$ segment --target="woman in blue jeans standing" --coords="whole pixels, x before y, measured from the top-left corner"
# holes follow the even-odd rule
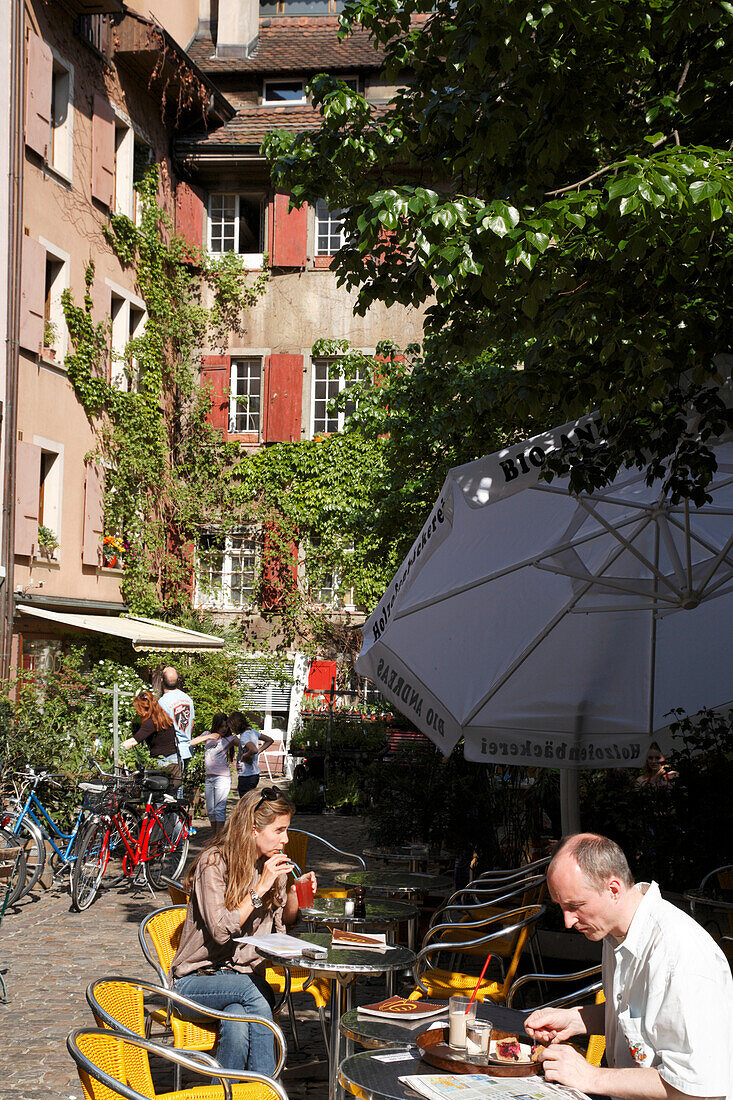
[[[291,801],[274,787],[249,792],[239,802],[224,830],[218,834],[189,871],[186,881],[190,898],[180,944],[172,963],[170,977],[174,990],[207,1008],[243,1015],[258,1015],[271,1020],[274,994],[264,978],[266,963],[250,945],[235,942],[235,937],[281,932],[297,919],[298,907],[294,886],[286,890],[287,875],[292,865],[283,852],[294,807]],[[223,1068],[246,1069],[272,1076],[275,1066],[272,1032],[261,1026],[222,1020],[215,1056]]]

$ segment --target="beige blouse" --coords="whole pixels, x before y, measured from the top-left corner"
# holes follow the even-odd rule
[[[234,937],[286,931],[283,920],[283,904],[274,909],[255,909],[242,926],[238,911],[227,909],[224,902],[226,887],[226,868],[221,856],[217,852],[198,863],[179,945],[171,965],[170,979],[175,980],[196,971],[227,968],[243,973],[263,971],[267,964],[251,945],[235,942]],[[277,886],[280,898],[285,899],[287,876],[281,876]],[[252,888],[256,889],[259,872],[252,881]]]

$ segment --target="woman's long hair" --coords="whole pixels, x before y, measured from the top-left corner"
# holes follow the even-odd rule
[[[172,719],[163,709],[160,705],[155,695],[149,691],[141,691],[133,700],[133,707],[140,718],[144,721],[151,717],[156,731],[160,730],[173,725]]]
[[[262,830],[272,823],[277,817],[285,815],[292,816],[296,810],[294,804],[282,791],[276,801],[261,800],[261,792],[255,789],[243,795],[223,829],[204,850],[187,873],[185,884],[188,891],[192,889],[196,868],[207,863],[218,856],[224,862],[226,869],[226,886],[224,902],[227,909],[235,909],[241,904],[248,891],[254,884],[255,874],[258,857],[254,833],[255,828]],[[285,900],[276,883],[262,898],[266,908],[273,909],[284,904]]]

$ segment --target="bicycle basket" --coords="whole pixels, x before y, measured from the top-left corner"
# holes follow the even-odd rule
[[[83,810],[92,813],[114,813],[117,808],[116,786],[102,784],[79,782],[79,788],[84,791]]]

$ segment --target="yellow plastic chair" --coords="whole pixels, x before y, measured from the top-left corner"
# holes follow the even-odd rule
[[[147,1038],[144,994],[166,1001],[169,1009],[175,1010],[179,1016],[192,1013],[206,1021],[210,1021],[209,1028],[216,1037],[219,1021],[234,1018],[229,1013],[207,1009],[175,992],[142,979],[134,979],[117,976],[111,976],[94,980],[86,989],[86,998],[98,1027],[106,1027],[131,1037]],[[248,1017],[236,1016],[236,1020],[263,1023],[272,1031],[278,1043],[279,1051],[275,1076],[279,1075],[284,1065],[287,1048],[284,1035],[278,1025],[253,1015]],[[130,1055],[135,1060],[144,1059],[144,1054]],[[177,1076],[176,1087],[180,1084]]]
[[[546,875],[540,874],[523,880],[508,890],[505,885],[474,890],[469,886],[454,893],[436,911],[430,923],[431,927],[438,923],[455,923],[460,926],[500,915],[518,906],[522,908],[541,903],[547,891]],[[493,950],[501,959],[506,959],[513,955],[516,945],[516,938],[519,932],[505,938],[496,940]],[[529,937],[529,948],[533,966],[538,970],[543,968],[541,956],[535,946],[534,937]],[[481,947],[466,950],[466,953],[486,957]],[[458,938],[466,938],[459,926],[457,933]]]
[[[108,1029],[78,1028],[67,1036],[67,1049],[76,1064],[85,1100],[116,1100],[120,1097],[130,1100],[221,1100],[225,1093],[225,1081],[230,1086],[232,1100],[288,1100],[286,1092],[277,1081],[255,1072],[222,1069],[214,1059],[203,1053],[187,1054],[140,1037],[124,1035]],[[179,1072],[183,1069],[207,1079],[206,1083],[183,1090],[155,1092],[149,1060],[152,1055],[173,1064]],[[220,1084],[210,1084],[211,1078],[219,1079]]]
[[[511,1008],[514,1000],[520,989],[533,982],[546,984],[576,982],[601,975],[601,966],[597,965],[584,970],[562,975],[554,974],[526,974],[516,980],[512,985],[507,996],[507,1007]],[[551,1007],[568,1007],[572,1005],[587,1003],[589,996],[594,994],[594,1004],[600,1004],[606,1002],[600,981],[596,981],[568,994],[532,1007],[536,1008]],[[599,1066],[605,1051],[605,1035],[595,1034],[590,1036],[585,1054],[586,1060],[594,1066]]]
[[[140,926],[138,936],[143,954],[155,971],[162,986],[169,989],[168,973],[178,946],[186,914],[187,906],[168,906],[147,915]],[[274,1012],[278,1013],[287,1000],[296,1051],[299,1047],[291,994],[304,992],[310,995],[318,1009],[324,1041],[328,1044],[325,1008],[330,998],[330,982],[325,978],[312,978],[309,971],[297,967],[287,971],[282,968],[267,966],[264,977],[278,997]],[[170,1024],[175,1046],[181,1048],[208,1051],[216,1044],[216,1031],[196,1025],[171,1014]],[[167,1010],[153,1008],[149,1010],[150,1021],[166,1027]]]
[[[478,921],[467,921],[459,925],[454,923],[441,923],[428,930],[414,966],[416,987],[409,997],[414,1000],[426,996],[431,999],[444,999],[473,990],[477,983],[476,974],[436,966],[433,960],[446,953],[454,958],[466,955],[472,958],[477,952],[485,956],[490,952],[499,957],[502,969],[502,982],[485,977],[479,985],[476,997],[480,1000],[489,999],[501,1004],[505,1001],[529,936],[545,911],[544,905],[529,905],[506,911]],[[511,955],[502,958],[496,948],[509,942],[513,945]]]

